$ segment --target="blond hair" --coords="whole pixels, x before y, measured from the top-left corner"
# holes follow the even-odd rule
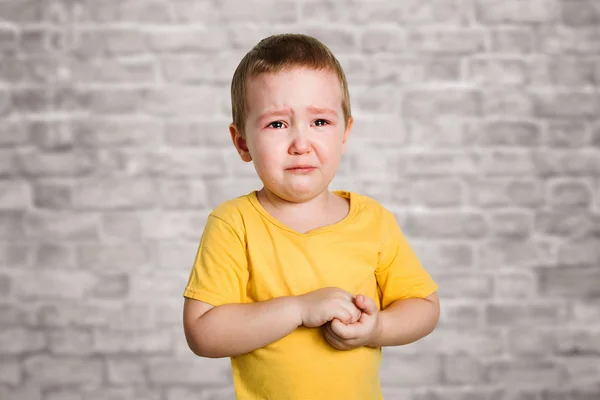
[[[301,34],[278,34],[264,38],[245,55],[235,70],[231,84],[232,120],[243,137],[245,136],[244,127],[248,109],[247,94],[248,80],[263,73],[275,73],[295,67],[304,67],[319,70],[329,70],[337,75],[342,89],[342,108],[346,125],[351,114],[350,100],[347,81],[343,70],[339,62],[327,46],[314,37]]]

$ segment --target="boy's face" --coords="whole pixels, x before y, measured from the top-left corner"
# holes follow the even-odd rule
[[[284,200],[295,202],[308,200],[325,191],[337,172],[342,154],[345,152],[347,138],[352,126],[351,117],[346,127],[342,106],[342,89],[336,74],[330,71],[301,68],[295,68],[274,74],[262,74],[250,80],[247,89],[248,113],[245,126],[245,138],[242,138],[236,126],[232,124],[230,130],[235,145],[242,159],[247,162],[253,161],[256,170],[266,189]]]

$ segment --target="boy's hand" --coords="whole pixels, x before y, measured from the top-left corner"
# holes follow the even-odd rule
[[[334,319],[324,327],[324,336],[328,343],[335,348],[341,350],[349,350],[367,345],[372,342],[372,339],[378,336],[382,329],[379,311],[375,302],[369,297],[359,294],[356,298],[356,305],[363,312],[356,323],[346,324],[338,319]]]
[[[361,311],[355,306],[353,295],[339,288],[333,287],[329,287],[310,292],[297,297],[300,307],[301,320],[303,325],[309,328],[314,328],[319,327],[336,318],[340,324],[344,323],[349,324],[358,321],[361,315]]]

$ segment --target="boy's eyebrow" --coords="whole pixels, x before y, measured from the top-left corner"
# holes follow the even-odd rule
[[[291,108],[281,108],[283,109],[271,110],[259,115],[258,120],[259,121],[263,120],[267,118],[276,116],[289,115],[294,113]],[[306,110],[314,114],[330,114],[337,115],[337,112],[334,110],[326,107],[322,107],[308,106]]]

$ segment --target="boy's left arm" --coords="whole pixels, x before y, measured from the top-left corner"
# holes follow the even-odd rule
[[[405,345],[416,341],[430,334],[438,323],[440,312],[438,295],[434,293],[425,298],[410,298],[394,301],[386,309],[379,311],[373,299],[362,295],[356,296],[356,305],[362,312],[360,319],[355,323],[347,325],[338,320],[334,320],[325,325],[325,339],[334,347],[341,350],[348,350],[362,346],[375,347]]]

